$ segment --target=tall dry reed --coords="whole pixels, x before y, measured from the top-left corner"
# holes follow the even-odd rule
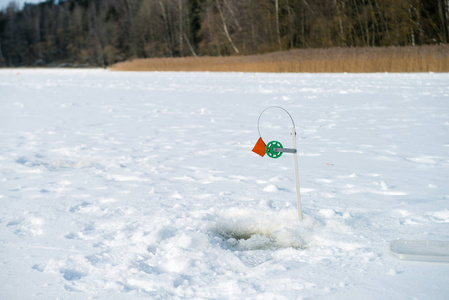
[[[166,58],[137,59],[116,64],[109,68],[114,71],[200,71],[223,72],[308,72],[312,73],[321,72],[348,72],[353,73],[368,72],[449,72],[449,45],[438,45],[436,46],[396,47],[362,48],[299,49],[280,52],[275,52],[261,55],[218,57],[200,57]]]

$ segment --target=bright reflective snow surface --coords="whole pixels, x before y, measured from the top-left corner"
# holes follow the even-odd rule
[[[334,299],[447,299],[449,292],[449,264],[409,262],[396,259],[389,251],[389,243],[395,239],[449,240],[449,74],[252,74],[230,73],[117,73],[101,70],[52,70],[2,69],[0,73],[0,299],[138,299],[142,298],[273,299],[329,298]],[[272,104],[282,106],[290,112],[296,124],[302,202],[304,222],[297,221],[293,158],[288,152],[278,159],[262,158],[250,151],[258,139],[257,121],[261,111]],[[261,117],[260,129],[265,142],[276,140],[291,148],[291,121],[283,111],[269,110]]]

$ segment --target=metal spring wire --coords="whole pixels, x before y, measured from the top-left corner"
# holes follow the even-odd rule
[[[269,107],[268,107],[261,112],[258,118],[257,126],[258,128],[259,137],[263,139],[260,132],[260,127],[259,125],[262,114],[269,109],[273,108],[277,108],[282,110],[286,112],[290,118],[292,122],[293,126],[293,128],[295,128],[295,124],[292,117],[288,111],[282,107],[278,106],[271,106]]]

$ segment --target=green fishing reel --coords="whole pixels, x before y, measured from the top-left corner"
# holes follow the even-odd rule
[[[272,141],[268,143],[266,147],[266,152],[269,157],[274,158],[278,158],[284,153],[278,150],[283,148],[283,146],[280,142],[276,141]]]

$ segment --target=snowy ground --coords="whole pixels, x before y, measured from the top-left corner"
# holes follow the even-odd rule
[[[449,74],[251,74],[229,73],[115,73],[102,70],[3,70],[0,78],[0,299],[139,299],[143,298],[250,299],[449,299],[449,264],[402,261],[391,255],[388,243],[397,239],[449,240]],[[257,120],[261,111],[270,105],[280,105],[290,112],[296,124],[304,222],[296,220],[296,200],[292,155],[287,153],[278,159],[262,158],[250,151],[258,138]],[[272,109],[262,115],[260,127],[265,141],[278,140],[291,148],[290,119],[281,110]]]

